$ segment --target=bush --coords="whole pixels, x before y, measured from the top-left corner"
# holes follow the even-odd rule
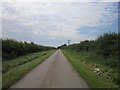
[[[30,53],[42,51],[53,49],[56,49],[54,47],[50,47],[46,46],[38,45],[32,42],[30,43],[26,42],[22,42],[21,40],[21,42],[11,39],[2,39],[2,56],[3,60],[7,59],[11,59],[16,57]]]
[[[86,53],[86,54],[83,55],[86,55],[88,53],[85,52],[88,52],[89,54],[89,52],[93,54],[93,57],[94,55],[97,56],[93,58],[96,58],[96,61],[94,62],[99,62],[101,65],[109,67],[111,69],[117,70],[116,71],[116,76],[113,77],[115,77],[114,80],[115,83],[120,84],[120,77],[118,77],[120,74],[120,70],[118,69],[120,66],[118,61],[120,58],[117,56],[120,56],[120,48],[119,50],[120,44],[120,34],[116,33],[114,33],[108,32],[110,33],[105,33],[97,38],[98,39],[94,40],[88,41],[90,40],[81,41],[81,42],[77,44],[73,44],[68,46],[63,46],[62,49],[64,49],[74,51],[79,53],[83,53],[83,52]],[[99,57],[101,57],[104,59],[99,60]],[[90,57],[92,57],[91,55]],[[118,76],[117,74],[118,72]]]
[[[77,52],[85,51],[89,52],[87,51],[93,51],[99,55],[101,55],[105,57],[108,57],[118,59],[118,52],[119,54],[118,49],[119,49],[118,46],[118,41],[119,39],[117,38],[120,38],[120,35],[116,34],[118,33],[112,33],[108,32],[110,33],[106,33],[102,35],[95,40],[88,41],[90,40],[81,41],[81,42],[77,44],[73,44],[68,46],[63,46],[63,44],[61,48],[66,49],[73,50]]]

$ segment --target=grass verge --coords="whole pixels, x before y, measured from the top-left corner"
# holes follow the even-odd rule
[[[4,73],[11,69],[23,64],[24,64],[38,58],[43,56],[47,54],[47,52],[41,52],[43,53],[39,52],[35,52],[37,53],[33,53],[22,56],[19,57],[11,60],[3,60],[2,66],[3,68],[2,69],[2,73]]]
[[[88,84],[90,88],[118,88],[118,86],[110,80],[107,79],[102,76],[100,76],[95,73],[92,68],[90,68],[87,64],[83,63],[80,59],[79,54],[77,54],[73,52],[71,52],[67,50],[62,50],[62,51],[69,61],[77,71],[78,73],[79,71],[80,76],[81,76],[85,79]]]
[[[41,63],[47,58],[55,52],[55,50],[52,50],[48,51],[40,52],[39,54],[41,57],[35,59],[24,64],[23,64],[11,69],[5,73],[3,74],[2,78],[3,84],[2,82],[2,87],[3,89],[8,88],[17,81],[23,77],[23,76],[34,68]],[[44,55],[43,54],[43,53],[48,53]]]

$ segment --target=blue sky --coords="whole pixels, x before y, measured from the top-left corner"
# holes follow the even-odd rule
[[[112,32],[117,32],[118,30],[118,11],[117,13],[118,7],[117,2],[3,2],[2,5],[2,37],[5,38],[12,38],[17,40],[26,41],[30,42],[31,41],[41,45],[53,46],[57,47],[58,46],[67,43],[67,40],[71,40],[71,43],[79,43],[80,41],[87,40],[92,40],[96,39],[99,35],[103,34],[103,33],[111,31]]]

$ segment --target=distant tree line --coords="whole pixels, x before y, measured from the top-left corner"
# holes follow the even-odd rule
[[[25,41],[24,42],[11,39],[1,39],[2,43],[2,57],[3,61],[5,59],[10,59],[23,55],[30,53],[42,51],[53,49],[56,49],[53,47],[45,46],[34,44],[36,43],[32,42],[29,43]]]
[[[68,45],[65,44],[57,47],[59,49]]]

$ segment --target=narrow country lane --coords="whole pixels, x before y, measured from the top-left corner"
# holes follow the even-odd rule
[[[88,85],[87,84],[80,76],[75,70],[72,66],[68,61],[61,51],[62,50],[57,50],[56,52],[42,63],[27,74],[20,80],[9,88],[88,88]]]

